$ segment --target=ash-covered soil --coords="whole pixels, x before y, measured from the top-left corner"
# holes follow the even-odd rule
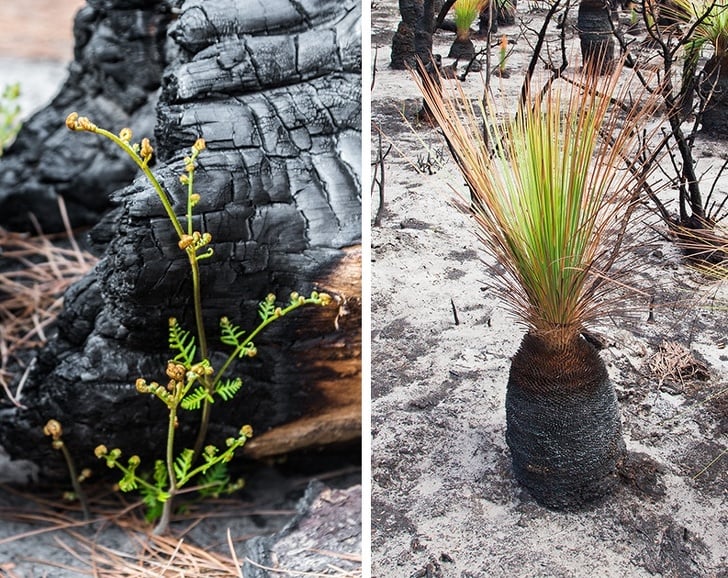
[[[728,307],[728,286],[707,285],[706,279],[687,266],[672,243],[660,236],[666,229],[650,211],[641,212],[632,231],[638,287],[655,298],[652,308],[647,297],[618,304],[618,314],[591,328],[605,340],[603,356],[620,398],[624,435],[630,454],[629,471],[617,493],[587,512],[559,513],[540,508],[514,480],[505,439],[505,391],[510,361],[524,333],[489,287],[490,270],[473,233],[473,223],[449,204],[455,191],[465,193],[463,182],[436,130],[414,120],[422,100],[408,72],[389,70],[391,38],[400,19],[396,0],[375,1],[372,14],[372,55],[376,54],[376,73],[372,99],[372,161],[377,160],[379,130],[384,150],[393,145],[385,161],[385,187],[381,226],[372,228],[372,541],[373,575],[379,578],[416,577],[555,577],[728,576]],[[540,27],[544,14],[519,3],[518,24],[500,28],[493,42],[505,33],[513,50],[507,61],[510,78],[492,77],[491,85],[496,101],[515,106],[532,48],[533,30]],[[728,142],[697,136],[696,156],[706,192],[728,154]],[[578,40],[572,22],[566,21],[573,69],[579,66]],[[440,31],[435,35],[435,52],[444,58],[455,35]],[[483,91],[481,75],[469,74],[464,85],[474,96]],[[719,197],[728,191],[728,175],[721,176],[715,189]],[[372,220],[379,205],[377,188],[372,196]],[[666,201],[677,194],[669,188],[661,193]],[[553,29],[548,38],[558,39],[558,30]]]

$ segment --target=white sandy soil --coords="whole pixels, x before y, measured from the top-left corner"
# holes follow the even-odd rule
[[[538,506],[513,478],[506,444],[504,399],[510,361],[524,333],[487,284],[491,275],[473,233],[473,223],[449,204],[454,188],[464,195],[463,181],[436,131],[413,120],[422,100],[408,72],[389,70],[391,37],[400,19],[396,0],[375,1],[372,16],[372,52],[376,54],[376,77],[372,96],[373,162],[377,157],[378,132],[383,132],[383,150],[394,145],[385,162],[385,197],[381,226],[372,230],[372,471],[373,575],[379,578],[434,576],[453,577],[667,577],[728,576],[728,389],[727,310],[709,307],[716,292],[726,301],[726,287],[706,289],[704,279],[686,266],[674,246],[641,224],[641,246],[634,250],[644,270],[638,276],[640,287],[655,295],[654,321],[648,321],[649,307],[646,299],[629,304],[629,314],[608,318],[593,329],[605,338],[607,346],[602,352],[620,400],[625,441],[630,452],[641,452],[638,480],[627,480],[605,503],[583,513],[556,513]],[[520,25],[500,28],[514,48],[507,62],[512,77],[491,79],[497,100],[515,105],[531,50]],[[650,367],[664,341],[678,343],[708,369],[708,379],[662,379]],[[710,168],[706,183],[728,156],[728,143],[697,137],[698,174]],[[544,16],[519,3],[519,21],[538,29]],[[437,32],[434,51],[445,57],[454,34]],[[480,75],[469,75],[465,86],[476,96],[482,89]],[[652,215],[639,216],[664,233],[665,227]],[[426,169],[429,148],[431,159],[441,158],[445,166]],[[702,306],[683,301],[701,289]],[[728,178],[723,175],[715,194],[726,195]],[[378,207],[378,188],[372,196],[372,220]],[[675,196],[675,190],[666,190],[665,200]],[[574,52],[573,67],[579,66],[578,52]]]

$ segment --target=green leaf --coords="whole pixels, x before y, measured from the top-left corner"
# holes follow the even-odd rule
[[[259,315],[263,322],[272,317],[274,313],[276,308],[275,301],[275,296],[271,294],[265,300],[260,302],[259,307]]]
[[[152,488],[142,485],[139,489],[142,499],[142,500],[146,507],[145,518],[148,522],[153,522],[159,518],[162,514],[164,501],[169,498],[169,494],[165,492],[156,491]]]
[[[121,491],[128,492],[138,488],[138,484],[136,470],[139,465],[140,461],[138,456],[134,455],[129,460],[123,476],[118,484]]]
[[[208,394],[206,388],[202,386],[198,386],[194,391],[186,396],[181,402],[182,409],[191,410],[195,410],[199,409],[203,400],[208,399],[210,403],[214,403],[214,399]]]
[[[221,342],[226,345],[237,348],[242,343],[242,339],[246,332],[238,326],[231,323],[225,316],[220,322],[221,332]]]
[[[188,331],[182,329],[175,318],[171,318],[169,326],[169,346],[171,350],[178,352],[173,360],[182,363],[189,369],[193,365],[196,352],[196,345],[194,336]]]
[[[155,461],[153,476],[156,488],[161,489],[167,486],[168,480],[168,474],[166,466],[163,460],[159,459]]]
[[[199,494],[204,497],[219,497],[220,493],[223,492],[229,483],[230,479],[226,463],[218,462],[198,477],[197,481],[200,487]]]
[[[193,449],[184,449],[176,459],[174,463],[174,471],[178,481],[186,477],[187,474],[191,468],[194,454]]]
[[[228,401],[233,398],[235,394],[239,391],[242,386],[242,381],[239,377],[234,379],[228,379],[223,383],[218,384],[215,391],[224,401]]]
[[[128,492],[134,490],[138,488],[138,486],[135,475],[131,472],[127,472],[119,482],[118,481],[119,489],[123,492]]]

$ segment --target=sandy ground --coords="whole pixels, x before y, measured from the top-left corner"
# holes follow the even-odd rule
[[[726,299],[726,288],[704,288],[702,305],[680,303],[704,285],[704,279],[684,265],[674,247],[655,234],[635,251],[644,267],[639,284],[657,295],[653,321],[648,321],[648,303],[637,301],[626,316],[606,320],[593,328],[607,339],[602,353],[620,398],[625,440],[630,451],[646,454],[641,480],[626,481],[608,501],[584,513],[556,513],[540,507],[514,482],[505,440],[505,389],[510,361],[524,333],[487,286],[489,274],[469,220],[449,204],[453,188],[463,194],[463,181],[434,130],[413,121],[421,99],[407,72],[389,70],[391,37],[399,20],[396,0],[376,1],[372,15],[372,51],[377,57],[375,85],[372,96],[373,162],[377,157],[378,131],[383,133],[383,149],[394,146],[385,163],[385,199],[381,226],[372,229],[372,521],[373,575],[379,578],[418,577],[555,577],[728,576],[728,427],[727,310],[709,307],[714,292]],[[708,369],[707,379],[662,380],[650,367],[665,340],[681,346]],[[515,49],[507,61],[512,78],[491,80],[497,100],[515,104],[531,50],[519,26],[501,27]],[[698,138],[699,174],[711,167],[706,180],[727,157],[725,144]],[[441,32],[435,36],[435,52],[445,56],[454,34]],[[544,17],[521,5],[520,20],[537,28]],[[465,85],[476,95],[483,89],[479,75],[470,75]],[[728,188],[728,179],[724,176],[715,189],[723,196]],[[372,213],[378,209],[378,190],[372,197]],[[653,215],[639,217],[660,228]]]

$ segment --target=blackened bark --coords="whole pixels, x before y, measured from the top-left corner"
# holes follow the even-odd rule
[[[244,387],[232,402],[213,406],[210,442],[218,444],[244,424],[251,424],[256,432],[250,450],[258,456],[280,453],[281,445],[266,443],[265,431],[281,425],[289,429],[285,451],[355,440],[361,432],[360,359],[360,190],[361,88],[360,3],[356,0],[321,2],[304,11],[299,2],[264,4],[255,18],[248,18],[247,0],[187,1],[170,31],[172,61],[165,73],[157,116],[155,172],[174,197],[178,214],[183,214],[183,190],[178,178],[190,146],[200,136],[207,140],[194,181],[201,196],[195,227],[212,233],[215,257],[201,263],[205,319],[212,350],[225,350],[217,341],[219,318],[224,315],[245,328],[255,327],[257,303],[272,291],[285,301],[291,291],[328,290],[339,297],[339,307],[300,310],[281,320],[255,342],[260,355],[239,364],[230,374],[243,377]],[[109,245],[94,271],[68,292],[56,339],[40,354],[38,367],[23,390],[27,410],[6,410],[0,430],[0,443],[12,454],[43,464],[43,474],[63,476],[61,465],[40,432],[44,421],[54,416],[64,424],[64,438],[80,465],[100,468],[91,451],[98,442],[138,453],[143,459],[161,455],[166,419],[160,402],[138,394],[132,385],[137,377],[162,380],[168,352],[166,346],[167,318],[174,316],[193,331],[190,279],[187,262],[153,189],[142,178],[113,195],[118,206],[92,234]],[[182,415],[179,448],[190,444],[197,415]]]
[[[432,61],[432,50],[433,42],[432,38],[435,30],[435,0],[423,0],[423,9],[417,26],[415,30],[414,41],[415,55],[424,65]]]
[[[416,68],[415,31],[422,18],[423,6],[423,0],[399,0],[399,9],[402,18],[393,37],[390,66],[394,69]]]
[[[704,66],[700,79],[701,100],[706,103],[702,116],[702,130],[706,133],[717,136],[728,137],[728,54],[720,58],[714,54]]]
[[[361,511],[361,486],[355,486],[344,490],[328,488],[319,482],[312,482],[298,505],[296,517],[279,532],[271,536],[262,536],[246,541],[241,558],[245,561],[242,568],[246,578],[268,578],[272,572],[268,568],[285,568],[289,574],[326,574],[334,565],[343,572],[350,571],[353,575],[361,565],[357,562],[346,558],[347,554],[360,555],[362,544]]]
[[[111,192],[130,183],[135,175],[135,168],[118,149],[89,134],[71,136],[64,124],[65,117],[75,109],[92,118],[101,126],[130,127],[137,133],[151,133],[155,120],[154,113],[165,57],[166,30],[171,19],[171,0],[137,2],[126,0],[88,1],[77,14],[74,27],[75,45],[74,60],[69,67],[69,77],[52,103],[25,123],[16,140],[0,161],[0,225],[11,229],[33,230],[28,213],[34,214],[46,233],[64,229],[56,198],[63,197],[74,225],[93,225],[110,206],[109,197]]]
[[[469,37],[464,39],[455,39],[448,54],[448,57],[455,58],[468,62],[474,58],[475,54],[475,48],[472,41]]]
[[[594,74],[605,74],[612,70],[614,58],[614,40],[612,34],[611,13],[609,0],[581,0],[578,8],[577,26],[579,33],[583,66]]]
[[[564,348],[554,350],[541,338],[527,334],[512,361],[506,397],[507,432],[506,439],[511,452],[515,477],[541,505],[557,509],[578,509],[596,501],[608,494],[618,483],[618,468],[626,452],[621,433],[621,425],[615,390],[608,377],[605,365],[592,345],[580,337]]]

